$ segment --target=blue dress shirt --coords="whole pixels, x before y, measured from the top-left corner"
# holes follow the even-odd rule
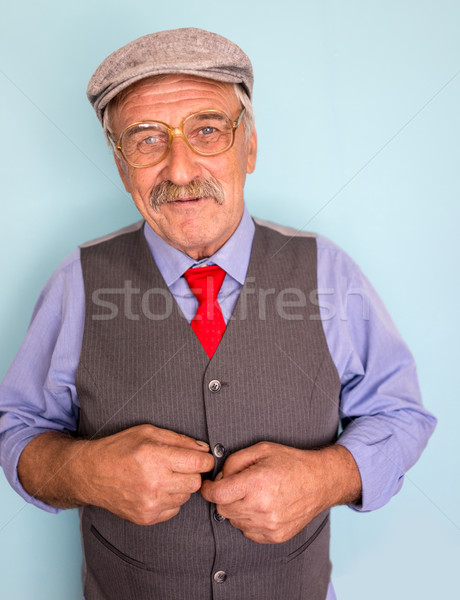
[[[351,452],[358,466],[362,481],[362,503],[354,510],[369,511],[384,505],[401,487],[405,472],[415,463],[434,429],[437,420],[422,406],[414,361],[377,294],[356,265],[343,251],[322,236],[317,236],[318,264],[318,294],[308,300],[318,303],[327,344],[341,380],[340,415],[344,429],[337,441]],[[11,485],[24,499],[49,512],[59,511],[29,496],[18,481],[17,465],[21,452],[34,436],[47,431],[76,431],[79,413],[79,403],[75,386],[75,374],[78,366],[84,327],[85,301],[80,252],[78,248],[59,266],[45,286],[37,302],[26,337],[0,388],[0,462]],[[189,323],[195,314],[198,302],[182,276],[185,271],[196,264],[218,264],[227,273],[218,298],[226,323],[230,319],[246,276],[254,233],[254,224],[245,207],[240,224],[231,238],[211,258],[198,262],[169,245],[145,223],[145,237],[161,274]],[[334,600],[335,596],[331,585],[326,600]]]

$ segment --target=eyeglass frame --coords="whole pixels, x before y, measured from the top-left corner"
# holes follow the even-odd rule
[[[232,121],[225,112],[212,109],[202,110],[191,114],[184,118],[178,127],[170,127],[167,123],[159,121],[140,121],[132,123],[125,127],[116,142],[109,131],[107,135],[114,147],[121,155],[126,162],[131,166],[135,168],[147,168],[159,164],[170,152],[174,138],[181,137],[192,151],[196,154],[202,156],[213,156],[221,154],[227,151],[233,146],[235,139],[235,133],[239,126],[247,108],[243,107],[237,119]],[[127,130],[137,125],[147,124],[150,123],[156,123],[165,126],[168,131],[169,139],[169,143],[167,149],[160,159],[146,165],[134,163],[127,158],[122,148],[121,143],[123,136]],[[204,153],[197,150],[191,145],[184,132],[183,128],[186,121],[190,118],[197,115],[211,113],[223,115],[227,118],[232,125],[231,130],[232,139],[229,145],[223,150],[211,153]]]

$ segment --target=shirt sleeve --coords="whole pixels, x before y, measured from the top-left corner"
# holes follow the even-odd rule
[[[417,461],[436,425],[436,419],[423,407],[414,360],[378,295],[357,266],[344,252],[323,237],[318,236],[318,302],[327,343],[341,380],[340,415],[343,430],[337,441],[351,452],[358,466],[362,481],[362,500],[360,505],[350,506],[356,511],[369,511],[382,507],[401,488],[406,471]]]
[[[0,463],[10,484],[26,501],[49,512],[58,512],[58,510],[30,496],[21,485],[17,473],[18,460],[25,446],[36,436],[47,431],[75,432],[78,424],[79,405],[75,385],[75,376],[80,355],[84,324],[84,289],[79,250],[75,250],[58,268],[44,287],[36,304],[26,337],[15,359],[9,369],[0,387]]]

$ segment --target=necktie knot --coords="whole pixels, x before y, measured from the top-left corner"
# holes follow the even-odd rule
[[[226,327],[220,307],[217,301],[217,297],[226,274],[225,271],[216,265],[201,267],[189,269],[183,274],[191,290],[199,302],[197,311],[191,323],[192,328],[200,341],[209,358],[212,357],[222,337]]]
[[[211,266],[198,267],[187,270],[184,274],[184,276],[191,290],[199,302],[208,301],[215,301],[219,292],[226,274],[225,271],[215,264]]]

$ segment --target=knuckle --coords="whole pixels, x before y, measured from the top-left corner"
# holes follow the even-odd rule
[[[231,517],[231,511],[227,510],[227,508],[225,505],[217,504],[216,505],[216,509],[219,514],[224,517],[228,519]],[[232,524],[233,526],[234,522],[232,521],[230,521]]]
[[[188,452],[186,456],[186,461],[191,469],[196,472],[199,472],[202,466],[201,457],[193,452]]]
[[[230,453],[225,459],[223,470],[227,469],[233,465],[233,463],[237,461],[237,457],[236,453]]]
[[[157,508],[157,502],[152,498],[144,498],[139,502],[138,509],[141,514],[146,516],[151,515],[155,513]]]
[[[192,441],[190,437],[186,435],[181,433],[182,434],[175,434],[177,435],[179,440],[180,440],[185,444],[190,444],[191,440]]]
[[[265,495],[261,495],[258,499],[257,506],[258,512],[262,513],[268,517],[271,517],[272,506],[271,499]]]
[[[283,543],[287,539],[282,531],[275,531],[270,534],[269,538],[272,543]]]
[[[154,432],[155,428],[153,425],[147,424],[142,424],[133,428],[135,431],[137,436],[143,438],[143,441],[147,441],[147,442],[151,439]]]
[[[190,490],[192,493],[197,491],[201,488],[202,482],[201,476],[198,474],[196,475],[192,475],[192,477],[190,483]]]
[[[157,511],[139,509],[138,511],[132,521],[137,525],[146,526],[150,525],[156,522],[158,514]]]
[[[212,494],[213,502],[217,505],[223,505],[224,502],[226,498],[226,494],[225,491],[218,487],[219,488],[214,488]]]
[[[167,506],[167,510],[179,510],[181,506],[185,504],[190,499],[191,495],[192,494],[182,493],[180,494],[175,494],[171,501]]]
[[[245,536],[247,536],[249,532],[247,531],[242,523],[236,519],[229,519],[230,524],[235,528],[238,529],[243,532]],[[219,510],[219,513],[223,516],[221,512]]]
[[[181,499],[180,503],[180,507],[181,506],[187,502],[188,502],[191,496],[191,494],[184,494]]]
[[[142,515],[138,517],[138,519],[134,522],[138,525],[143,526],[148,526],[156,521],[151,519],[153,518],[151,516],[143,515]]]
[[[256,444],[256,445],[261,452],[265,454],[271,451],[273,446],[273,443],[265,441],[263,441]]]
[[[197,472],[204,472],[208,471],[214,467],[214,461],[213,457],[209,454],[205,454],[198,452],[194,451],[190,456],[190,464],[193,469]]]
[[[265,529],[271,533],[271,535],[275,536],[278,534],[279,522],[273,519],[274,518],[270,518],[265,520],[264,525],[265,523]]]
[[[155,448],[150,439],[143,438],[139,443],[133,454],[133,456],[136,461],[141,467],[147,465],[151,462]]]
[[[262,535],[260,533],[254,532],[250,530],[241,529],[242,532],[245,537],[250,540],[260,544],[266,544],[267,542],[266,538]]]
[[[209,455],[194,451],[197,468],[198,471],[200,472],[209,470],[210,458],[212,462],[212,466],[214,466],[214,459]]]
[[[177,508],[169,509],[159,514],[153,523],[150,524],[154,524],[161,523],[167,521],[177,515],[180,511],[180,507],[175,507]]]
[[[167,520],[173,517],[178,515],[180,511],[180,506],[174,508],[169,510],[167,513]]]
[[[153,425],[149,424],[145,423],[147,424],[142,424],[138,426],[140,431],[145,434],[150,435],[154,432],[156,428]]]

